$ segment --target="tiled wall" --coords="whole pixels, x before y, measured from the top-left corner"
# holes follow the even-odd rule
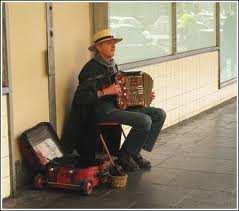
[[[9,153],[8,134],[8,127],[7,100],[7,96],[5,95],[3,96],[2,97],[2,105],[1,118],[2,122],[1,145],[1,172],[2,172],[1,176],[2,194],[2,198],[5,198],[9,196],[10,194],[10,170],[9,163],[10,165],[9,158]]]
[[[200,54],[154,65],[146,66],[139,69],[150,74],[154,80],[154,90],[156,93],[156,97],[152,104],[152,106],[163,108],[167,114],[167,118],[163,128],[165,128],[175,124],[185,119],[189,118],[222,102],[235,96],[236,96],[236,83],[218,90],[218,51]],[[128,131],[129,127],[125,127],[126,131]]]

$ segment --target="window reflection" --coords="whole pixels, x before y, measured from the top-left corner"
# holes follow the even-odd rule
[[[137,2],[125,3],[113,3],[109,3],[109,25],[111,29],[115,36],[122,37],[123,41],[118,44],[117,48],[117,52],[116,59],[118,63],[125,63],[148,59],[171,54],[171,3],[156,3],[152,2],[148,3]]]
[[[223,82],[231,79],[236,77],[237,63],[236,61],[237,57],[237,7],[236,3],[228,2],[226,3],[220,3],[220,52],[221,72],[220,76],[221,78],[221,82]]]
[[[215,2],[189,2],[185,3],[176,3],[177,13],[177,51],[179,52],[186,51],[203,48],[207,47],[216,46],[216,29],[215,6]]]

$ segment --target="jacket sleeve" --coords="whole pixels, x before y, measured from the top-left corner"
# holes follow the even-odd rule
[[[97,94],[96,83],[93,81],[83,81],[85,82],[80,82],[82,83],[78,85],[75,95],[75,100],[76,104],[94,104],[97,100],[98,99]]]
[[[79,75],[79,84],[75,93],[74,100],[77,105],[82,104],[86,105],[89,104],[93,104],[98,100],[97,93],[97,82],[96,80],[92,80],[96,75],[96,71],[97,67],[91,62],[88,62],[83,68]]]

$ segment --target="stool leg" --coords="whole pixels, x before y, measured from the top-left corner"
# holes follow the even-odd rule
[[[100,138],[104,148],[106,151],[112,165],[115,166],[115,164],[111,156],[107,146],[105,142],[101,133],[100,134]]]

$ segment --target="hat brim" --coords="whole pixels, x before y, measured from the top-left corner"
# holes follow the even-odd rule
[[[93,51],[94,51],[97,49],[95,48],[96,44],[97,44],[107,41],[111,40],[115,40],[116,44],[117,43],[123,40],[122,38],[109,38],[102,40],[97,42],[97,43],[93,43],[92,45],[88,47],[88,50]]]

